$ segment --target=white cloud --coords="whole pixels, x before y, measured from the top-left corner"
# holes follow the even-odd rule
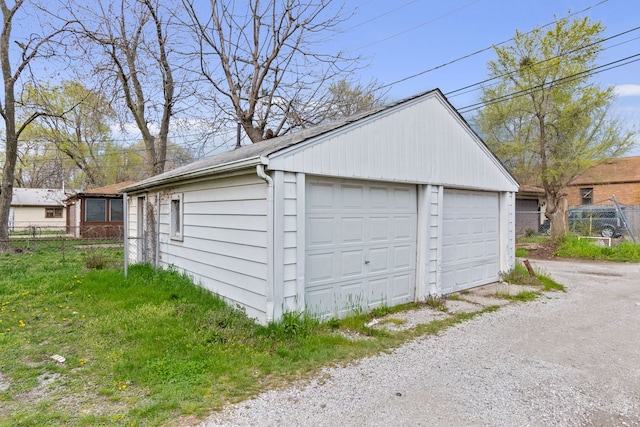
[[[632,84],[624,84],[622,85],[618,85],[614,87],[615,94],[621,97],[636,96],[640,96],[640,85]]]

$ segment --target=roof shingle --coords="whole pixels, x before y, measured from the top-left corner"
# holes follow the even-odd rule
[[[612,159],[588,169],[585,173],[573,180],[570,185],[604,184],[621,183],[640,182],[640,156],[634,156],[632,157],[625,157]]]

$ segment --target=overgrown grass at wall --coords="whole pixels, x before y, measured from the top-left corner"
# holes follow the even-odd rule
[[[450,326],[496,308],[492,306],[478,312],[454,314],[413,329],[391,332],[370,327],[371,320],[408,308],[430,307],[443,309],[431,303],[376,308],[372,313],[360,312],[351,317],[320,323],[305,314],[287,313],[280,322],[266,326],[258,325],[243,312],[193,284],[189,278],[172,271],[157,271],[147,266],[132,266],[126,280],[121,269],[112,267],[123,257],[121,248],[103,252],[67,251],[62,257],[59,250],[41,250],[0,256],[0,426],[83,426],[106,425],[113,426],[195,425],[210,412],[232,402],[238,402],[266,389],[309,375],[327,364],[343,363],[395,347],[417,336],[437,333]]]
[[[472,316],[455,316],[440,324],[392,334],[374,330],[366,326],[375,314],[360,314],[349,319],[320,323],[306,315],[289,313],[280,322],[265,327],[256,324],[243,312],[193,284],[190,279],[175,272],[154,270],[146,266],[132,266],[127,280],[121,269],[105,268],[123,255],[120,249],[104,254],[67,252],[63,258],[58,251],[40,251],[0,256],[0,426],[87,425],[175,425],[194,424],[212,410],[249,397],[272,386],[308,375],[326,364],[344,362],[392,348],[417,335],[435,332]],[[353,340],[353,333],[366,338]]]
[[[623,242],[617,245],[610,247],[599,246],[588,239],[580,239],[571,236],[563,240],[556,250],[555,255],[559,257],[570,258],[579,258],[595,260],[604,260],[622,262],[640,262],[640,245],[629,242]]]

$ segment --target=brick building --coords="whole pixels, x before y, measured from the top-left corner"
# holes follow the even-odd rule
[[[613,194],[620,203],[628,205],[640,205],[640,156],[613,159],[593,167],[577,178],[566,188],[568,205],[572,206],[594,204],[613,204],[612,198]]]

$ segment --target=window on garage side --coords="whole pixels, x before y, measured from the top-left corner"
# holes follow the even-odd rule
[[[170,212],[170,237],[175,240],[183,240],[183,201],[182,194],[174,194],[171,199]]]
[[[45,208],[45,218],[62,218],[63,214],[63,209],[61,208]]]

